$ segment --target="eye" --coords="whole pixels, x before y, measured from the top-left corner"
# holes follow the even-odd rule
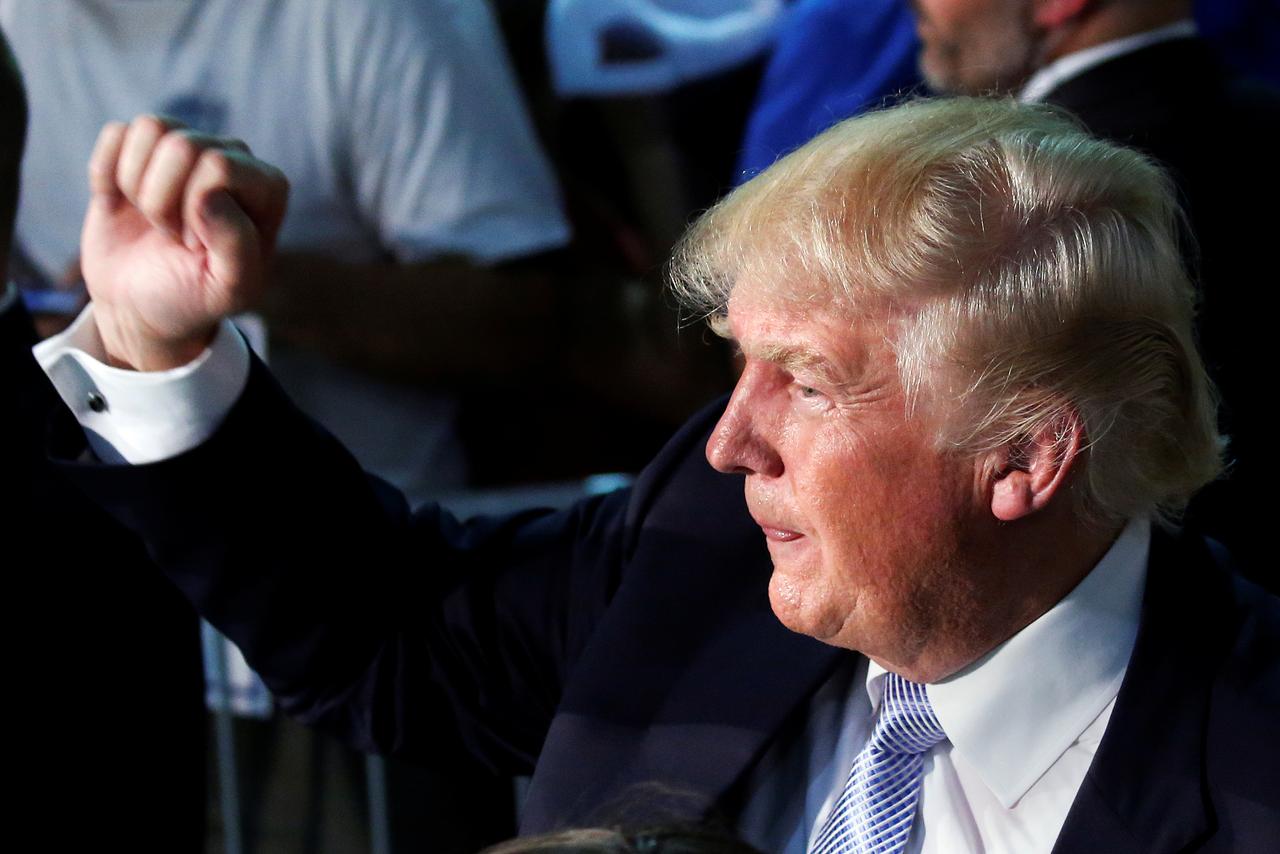
[[[831,390],[823,383],[814,383],[814,378],[806,376],[792,376],[789,384],[789,394],[792,402],[799,412],[813,414],[824,413],[830,410],[833,404]]]
[[[802,402],[808,407],[824,406],[828,399],[828,395],[819,387],[808,385],[801,381],[793,380],[790,391],[797,402]]]

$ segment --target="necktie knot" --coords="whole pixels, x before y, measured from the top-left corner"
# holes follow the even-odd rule
[[[924,685],[908,681],[893,673],[886,673],[883,697],[870,743],[873,748],[892,754],[918,754],[926,752],[947,737],[932,709]]]

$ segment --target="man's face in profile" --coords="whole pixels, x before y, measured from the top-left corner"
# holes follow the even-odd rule
[[[977,95],[1012,92],[1021,86],[1037,66],[1039,48],[1037,32],[1033,24],[1031,5],[1027,0],[912,0],[922,45],[919,63],[922,75],[934,91],[943,93]]]
[[[708,443],[707,458],[717,470],[745,473],[747,508],[765,535],[774,566],[769,592],[773,610],[787,627],[837,646],[855,649],[882,661],[905,665],[937,633],[954,624],[947,617],[972,597],[970,531],[981,530],[982,496],[975,463],[940,449],[927,416],[910,411],[883,320],[855,318],[839,311],[790,304],[744,293],[740,286],[729,303],[729,326],[745,357],[745,367],[727,409]]]

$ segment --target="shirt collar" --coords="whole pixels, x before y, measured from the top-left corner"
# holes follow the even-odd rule
[[[1175,23],[1134,35],[1114,40],[1066,55],[1038,70],[1026,83],[1019,94],[1018,99],[1024,102],[1040,102],[1061,84],[1104,62],[1163,41],[1195,36],[1198,32],[1192,19],[1183,19]]]
[[[1136,639],[1149,550],[1150,522],[1146,517],[1130,521],[1091,573],[1054,607],[982,658],[947,679],[926,686],[931,705],[955,751],[971,765],[1005,808],[1011,808],[1078,738],[1117,695]],[[885,670],[873,661],[868,666],[867,691],[873,707],[878,707]]]

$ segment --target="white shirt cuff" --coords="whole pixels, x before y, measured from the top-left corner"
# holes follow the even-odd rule
[[[230,321],[223,320],[210,347],[189,364],[166,371],[141,372],[109,367],[90,304],[67,330],[34,346],[33,354],[83,428],[93,451],[103,462],[141,464],[165,460],[195,448],[209,438],[225,418],[247,383],[250,362],[248,345]]]

